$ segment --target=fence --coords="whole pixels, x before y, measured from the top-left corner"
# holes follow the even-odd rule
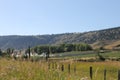
[[[52,70],[57,69],[58,69],[62,71],[63,73],[65,71],[65,67],[64,64],[62,64],[58,67],[59,66],[55,63],[49,63],[48,65],[48,69],[54,69]],[[93,80],[93,67],[91,65],[89,68],[89,76],[91,80]],[[107,69],[105,69],[104,68],[103,73],[104,80],[107,80],[107,76],[106,78],[107,74]],[[68,64],[66,70],[67,68],[68,73],[70,74],[72,70],[71,71],[71,66],[72,65]],[[74,74],[76,74],[77,68],[76,70],[76,66],[75,64],[73,70]],[[118,78],[117,80],[120,80],[120,70],[118,70],[118,76],[117,74]]]

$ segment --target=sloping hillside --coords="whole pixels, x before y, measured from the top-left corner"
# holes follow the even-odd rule
[[[110,45],[114,45],[111,43],[118,44],[120,43],[115,41],[119,41],[120,39],[120,27],[118,27],[116,28],[107,29],[103,30],[95,31],[80,33],[68,33],[60,34],[44,35],[28,36],[0,36],[0,48],[3,49],[9,48],[9,47],[17,49],[22,49],[26,48],[30,45],[31,46],[41,45],[54,44],[69,43],[80,43],[84,42],[86,43],[93,44],[93,48],[95,46],[103,45],[102,46],[110,47]]]
[[[118,46],[119,44],[120,46],[120,40],[105,40],[101,41],[98,41],[90,45],[94,48],[94,49],[102,47],[105,49],[112,49]]]

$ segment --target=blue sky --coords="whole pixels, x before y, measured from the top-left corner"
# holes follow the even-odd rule
[[[29,35],[54,34],[72,32],[83,32],[97,30],[120,26],[120,0],[0,0],[0,35]]]

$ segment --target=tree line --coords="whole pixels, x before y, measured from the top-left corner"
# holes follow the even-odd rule
[[[30,48],[30,47],[29,45],[28,49],[26,49],[25,53],[29,53],[29,57],[30,56],[30,52],[34,52],[40,55],[40,54],[44,53],[51,54],[60,53],[74,51],[87,51],[92,50],[92,47],[88,44],[84,43],[81,43],[77,44],[66,44],[52,45],[41,45]],[[13,53],[15,49],[11,48],[6,49],[5,51],[2,51],[0,48],[0,56],[9,56]]]
[[[89,44],[83,43],[79,43],[81,44],[62,44],[54,46],[52,44],[51,46],[47,45],[37,46],[32,48],[33,51],[39,54],[46,53],[53,53],[51,54],[58,53],[66,52],[75,51],[85,51],[92,50],[92,48]]]

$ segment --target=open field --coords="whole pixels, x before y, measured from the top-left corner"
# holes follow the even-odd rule
[[[38,61],[40,62],[23,61],[18,61],[6,59],[0,59],[0,80],[82,80],[82,78],[87,78],[84,80],[90,80],[89,74],[90,75],[89,71],[89,67],[92,66],[93,68],[93,80],[104,80],[104,76],[103,73],[105,68],[107,71],[107,80],[117,80],[118,72],[118,71],[120,67],[120,62],[89,62],[79,62],[67,61],[63,61],[55,62],[57,61],[52,62]],[[64,67],[63,71],[61,71],[61,65],[64,65]],[[68,69],[68,64],[70,64],[70,72]]]
[[[98,53],[97,52],[93,51],[81,51],[83,52],[78,51],[74,51],[72,52],[59,53],[53,54],[56,56],[54,57],[60,58],[64,58],[68,57],[73,58],[84,58],[97,57]],[[103,53],[99,53],[101,55],[106,58],[120,58],[120,51],[107,51]]]

